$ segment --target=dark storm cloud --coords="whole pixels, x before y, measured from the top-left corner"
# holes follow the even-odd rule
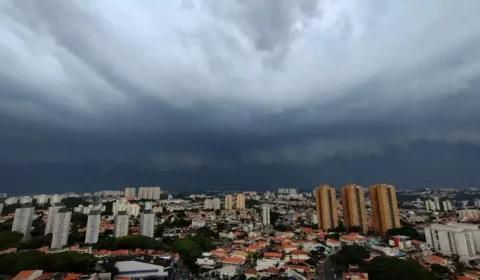
[[[207,167],[234,169],[240,165],[259,164],[265,165],[290,163],[297,166],[314,165],[334,157],[379,156],[392,146],[404,147],[415,141],[479,144],[480,24],[478,13],[480,2],[474,0],[425,3],[418,1],[253,1],[45,1],[20,1],[0,3],[0,126],[1,162],[38,162],[80,164],[92,161],[108,168],[118,165],[132,164],[138,167],[164,170]]]

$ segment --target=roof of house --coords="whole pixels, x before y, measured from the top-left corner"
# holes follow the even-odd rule
[[[282,253],[274,252],[266,252],[265,254],[264,252],[264,257],[266,257],[281,258],[283,256]]]
[[[257,270],[255,269],[247,269],[246,271],[245,269],[245,274],[252,274],[256,275],[257,274]]]
[[[280,271],[280,269],[272,267],[269,267],[266,271],[266,272],[274,274],[278,274]]]
[[[441,264],[445,263],[446,261],[447,260],[443,258],[438,256],[432,255],[428,257],[428,261],[432,263]]]
[[[62,279],[65,280],[75,280],[81,277],[81,274],[69,273]]]
[[[226,257],[222,257],[220,260],[221,262],[226,263],[237,264],[241,264],[245,262],[245,260],[241,258]]]
[[[360,280],[368,280],[368,274],[366,273],[360,273],[357,272],[353,273],[343,273],[343,279]]]
[[[306,252],[302,250],[292,250],[291,253],[293,255],[308,255],[307,252]]]
[[[55,273],[43,273],[43,274],[36,278],[34,279],[37,280],[51,279]]]
[[[480,277],[480,271],[478,270],[469,270],[465,273],[471,275],[472,275],[476,277]]]
[[[38,271],[39,270],[23,270],[25,271],[21,271],[12,279],[15,280],[23,279],[31,277],[34,273]]]

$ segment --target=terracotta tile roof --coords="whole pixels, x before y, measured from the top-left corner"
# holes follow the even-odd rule
[[[284,245],[283,248],[286,249],[296,249],[297,247],[296,246],[291,244],[286,244],[288,245]]]
[[[281,258],[283,256],[282,253],[272,252],[266,252],[265,254],[264,252],[264,257],[267,258],[269,257],[274,258]]]
[[[257,270],[253,269],[247,269],[246,271],[245,269],[245,274],[255,274],[256,275],[257,274]]]
[[[121,255],[129,255],[129,251],[125,249],[126,250],[121,250],[111,251],[111,255],[115,255],[113,256],[118,255],[116,256]]]
[[[272,267],[269,267],[266,271],[266,272],[274,274],[278,274],[280,271],[280,269]]]
[[[473,279],[465,276],[457,276],[457,280],[471,280]]]
[[[291,253],[293,255],[308,255],[305,251],[301,250],[292,250]]]
[[[36,280],[40,280],[51,279],[54,275],[54,273],[43,273],[43,274],[36,278],[34,279]]]
[[[366,273],[343,273],[343,279],[354,280],[368,280],[368,274]]]
[[[446,261],[447,260],[443,258],[438,256],[432,255],[428,257],[428,261],[431,263],[440,264],[444,264]]]
[[[476,277],[480,277],[480,271],[478,270],[468,270],[466,273],[466,274],[471,275]]]
[[[224,257],[223,256],[220,260],[220,262],[224,263],[237,264],[241,264],[245,262],[245,260],[241,258]]]
[[[63,279],[64,280],[75,280],[81,277],[81,274],[68,273]]]
[[[29,278],[32,274],[36,272],[36,270],[26,270],[19,272],[13,279],[13,280],[17,280]]]

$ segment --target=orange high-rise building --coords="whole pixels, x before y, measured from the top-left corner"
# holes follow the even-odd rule
[[[352,227],[356,226],[361,228],[361,232],[365,234],[368,230],[364,193],[364,188],[360,186],[353,184],[342,187],[341,191],[342,205],[343,209],[344,225],[348,230]]]
[[[395,187],[391,185],[385,184],[378,184],[372,186],[369,188],[372,212],[375,234],[379,235],[384,236],[389,229],[394,228],[399,228],[401,227],[398,207],[395,189]]]
[[[335,188],[328,185],[321,185],[315,189],[316,201],[316,206],[318,222],[318,228],[325,231],[332,228],[336,228],[338,225],[338,212]]]

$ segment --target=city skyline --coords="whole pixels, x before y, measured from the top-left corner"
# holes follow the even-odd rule
[[[0,12],[0,60],[0,126],[0,174],[2,191],[34,192],[40,189],[49,192],[95,190],[133,185],[159,185],[168,189],[182,188],[186,190],[295,187],[310,188],[323,181],[340,186],[353,182],[362,185],[387,181],[401,188],[438,187],[476,187],[480,178],[474,167],[480,165],[480,146],[478,128],[480,72],[476,66],[480,59],[478,1],[464,1],[460,4],[445,0],[429,4],[417,1],[384,1],[380,8],[376,2],[288,1],[229,1],[219,5],[186,0],[161,2],[151,1],[95,4],[82,1],[71,3],[6,1]],[[128,22],[138,22],[134,29]]]

